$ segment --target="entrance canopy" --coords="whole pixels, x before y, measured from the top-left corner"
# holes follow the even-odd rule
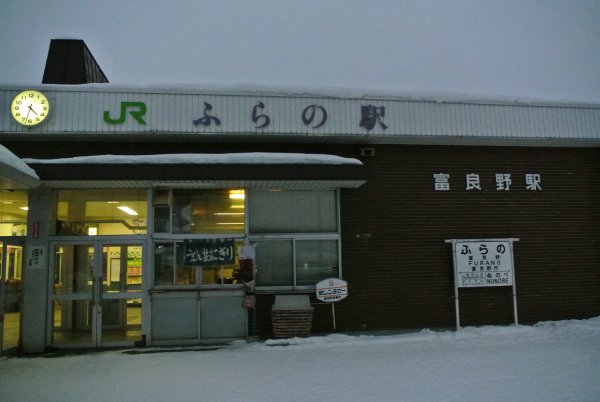
[[[4,190],[27,189],[37,187],[41,182],[35,171],[19,158],[2,145],[0,145],[0,189]]]
[[[118,155],[102,155],[55,159],[23,159],[27,164],[33,167],[47,186],[58,188],[110,188],[121,187],[134,188],[157,187],[216,188],[234,187],[319,189],[344,187],[357,188],[367,181],[366,167],[357,159],[320,154],[280,153],[251,153],[201,154]]]

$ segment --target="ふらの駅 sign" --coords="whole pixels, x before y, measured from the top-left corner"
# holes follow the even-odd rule
[[[485,240],[465,241],[457,240],[455,244],[456,272],[456,285],[459,287],[478,287],[509,286],[513,286],[513,269],[512,246],[510,241],[493,241]]]

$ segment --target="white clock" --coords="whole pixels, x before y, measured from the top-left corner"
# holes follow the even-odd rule
[[[26,126],[34,126],[40,124],[48,117],[50,110],[50,104],[45,95],[38,91],[34,90],[27,90],[20,93],[14,97],[11,106],[11,112],[14,119],[20,124]]]

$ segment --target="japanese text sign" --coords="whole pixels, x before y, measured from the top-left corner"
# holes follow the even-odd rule
[[[335,278],[331,278],[320,281],[316,285],[316,299],[327,302],[336,302],[345,298],[348,296],[348,287],[347,282],[341,279]]]
[[[512,246],[511,242],[507,240],[493,241],[484,240],[467,241],[457,240],[455,243],[455,255],[456,283],[457,287],[478,287],[509,286],[513,286],[513,269]]]
[[[190,266],[211,266],[230,265],[234,263],[234,243],[233,239],[200,239],[198,240],[188,240],[184,241],[184,258],[183,265]]]

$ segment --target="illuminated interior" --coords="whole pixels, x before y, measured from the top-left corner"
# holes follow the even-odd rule
[[[155,232],[179,234],[208,234],[243,233],[245,222],[245,191],[241,189],[224,190],[219,188],[218,190],[188,190],[156,191],[154,199],[154,213],[155,219],[154,226]]]
[[[27,229],[28,197],[26,191],[8,190],[0,190],[0,236],[25,236]]]
[[[57,210],[57,230],[60,235],[83,235],[87,236],[102,235],[114,235],[145,234],[147,230],[147,211],[146,192],[142,190],[65,190],[59,192]]]

